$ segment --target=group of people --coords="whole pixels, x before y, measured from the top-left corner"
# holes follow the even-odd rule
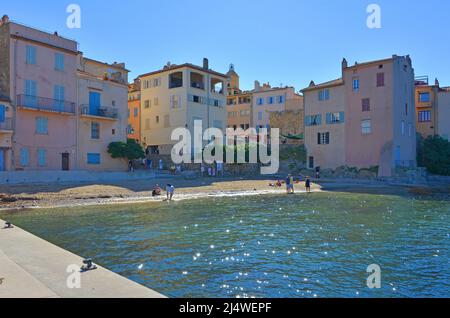
[[[284,182],[281,181],[282,180],[277,180],[277,182],[273,184],[270,184],[271,187],[282,187],[283,183],[285,183],[286,187],[286,190],[287,194],[294,194],[295,190],[295,184],[299,184],[300,182],[300,178],[296,181],[293,176],[289,174]],[[309,193],[311,192],[311,181],[310,177],[306,177],[305,180],[305,184],[306,192]]]
[[[166,197],[167,195],[166,201],[172,201],[174,195],[175,189],[174,185],[170,184],[167,184],[166,187]],[[163,191],[159,184],[156,184],[152,191],[152,196],[154,197],[161,196]]]
[[[205,164],[203,162],[201,165],[201,176],[204,177],[207,172],[207,176],[212,177],[220,176],[223,177],[224,175],[224,167],[223,163],[214,161],[213,165],[206,168]]]

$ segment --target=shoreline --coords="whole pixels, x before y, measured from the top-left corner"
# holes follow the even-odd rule
[[[43,209],[72,208],[125,204],[162,203],[165,198],[165,191],[158,197],[151,197],[151,190],[155,184],[163,185],[169,182],[177,185],[173,202],[206,198],[211,198],[286,194],[284,185],[280,188],[269,187],[269,183],[273,183],[274,179],[217,179],[203,178],[192,180],[187,180],[181,179],[163,179],[114,182],[102,184],[77,183],[69,184],[27,185],[12,186],[8,187],[0,186],[0,193],[7,193],[2,195],[3,200],[8,200],[0,203],[0,212],[20,212],[28,210]],[[408,195],[406,194],[433,195],[437,193],[450,193],[450,187],[415,185],[393,185],[385,182],[365,180],[313,180],[311,192],[315,193],[322,192],[342,192]],[[306,193],[303,181],[295,186],[297,195]]]

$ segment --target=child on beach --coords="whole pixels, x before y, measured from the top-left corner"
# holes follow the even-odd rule
[[[294,179],[290,173],[286,179],[286,188],[287,194],[293,194],[294,192]]]

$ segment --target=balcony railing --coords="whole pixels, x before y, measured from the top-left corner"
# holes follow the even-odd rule
[[[66,101],[51,99],[42,97],[27,95],[17,95],[17,106],[22,107],[30,108],[42,111],[46,111],[64,113],[70,113],[75,114],[75,103],[70,102]]]
[[[107,107],[102,107],[104,106],[94,109],[96,108],[91,107],[88,105],[81,105],[81,107],[80,111],[82,115],[101,117],[113,119],[117,119],[118,117],[118,110],[117,108]]]
[[[3,121],[0,121],[0,130],[13,130],[13,122],[12,118],[7,118]]]

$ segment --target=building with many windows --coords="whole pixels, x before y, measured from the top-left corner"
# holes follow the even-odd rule
[[[0,22],[0,99],[0,170],[94,170],[101,171],[126,169],[126,164],[112,159],[107,152],[107,147],[110,141],[126,141],[127,73],[123,64],[108,64],[84,58],[79,51],[77,42],[60,36],[56,32],[52,34],[10,21],[5,15]]]
[[[313,82],[303,90],[305,97],[305,139],[308,155],[308,168],[335,168],[343,165],[360,168],[378,167],[379,176],[390,176],[396,167],[416,167],[416,138],[414,84],[414,70],[409,56],[393,56],[392,58],[364,63],[356,63],[350,67],[344,58],[342,65],[342,78],[330,82],[317,85]]]
[[[253,91],[241,91],[239,83],[239,76],[236,72],[232,64],[229,71],[227,75],[230,79],[228,84],[227,91],[227,127],[234,128],[234,129],[239,128],[246,130],[251,127],[253,127],[252,122],[252,107]]]
[[[171,136],[174,129],[182,127],[188,128],[193,136],[194,121],[198,120],[202,121],[203,129],[214,127],[224,131],[227,123],[226,102],[226,90],[228,79],[227,75],[211,70],[207,59],[204,59],[202,67],[189,63],[178,65],[168,63],[163,69],[138,76],[141,83],[141,142],[150,153],[170,154],[173,146],[178,141],[172,141]]]
[[[126,142],[128,120],[127,116],[128,72],[124,63],[116,63],[110,64],[86,58],[79,54],[77,72],[78,78],[78,90],[77,143],[77,169],[95,171],[119,171],[127,169],[127,162],[122,159],[112,159],[108,152],[108,145],[112,142]]]

